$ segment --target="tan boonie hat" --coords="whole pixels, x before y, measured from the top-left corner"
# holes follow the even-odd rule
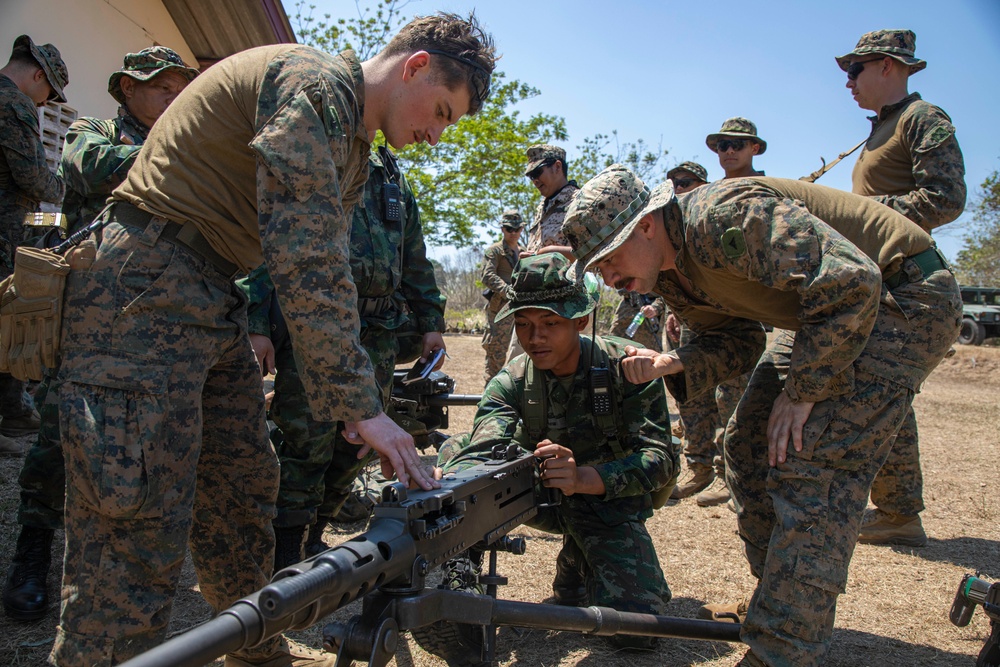
[[[708,177],[706,168],[696,162],[686,161],[679,164],[667,172],[667,178],[672,179],[675,174],[679,172],[688,172],[700,180],[707,183],[708,181]]]
[[[128,76],[139,81],[148,81],[162,72],[170,69],[174,69],[191,81],[199,74],[199,70],[186,66],[181,57],[169,47],[155,46],[144,49],[137,53],[130,53],[125,56],[122,69],[113,73],[109,79],[108,92],[121,104],[125,104],[126,100],[120,86],[121,76]]]
[[[530,146],[525,153],[529,161],[525,171],[526,175],[539,166],[546,162],[562,161],[565,167],[566,161],[566,154],[565,150],[556,146],[544,144]]]
[[[722,138],[746,139],[754,141],[760,145],[760,149],[757,155],[762,155],[766,151],[767,143],[757,135],[757,129],[755,124],[746,118],[740,117],[733,117],[724,122],[719,132],[707,136],[706,141],[707,146],[713,151],[717,153],[717,143]]]
[[[847,71],[853,59],[866,56],[876,56],[880,55],[893,58],[909,66],[910,75],[925,69],[927,62],[915,57],[915,32],[908,30],[879,30],[864,34],[860,39],[852,52],[836,58],[837,63],[843,71]]]
[[[571,245],[576,261],[571,268],[570,274],[576,281],[582,281],[587,268],[618,248],[627,240],[637,224],[644,216],[671,203],[675,198],[672,182],[668,180],[658,186],[651,192],[637,175],[621,164],[612,164],[585,184],[577,193],[567,208],[562,230]]]
[[[28,35],[21,35],[14,42],[14,50],[21,48],[29,51],[34,59],[43,70],[52,89],[49,100],[63,103],[67,102],[64,91],[69,82],[68,69],[57,48],[52,44],[36,45]]]
[[[544,309],[567,319],[583,317],[594,310],[598,301],[598,294],[590,292],[582,282],[578,282],[569,275],[571,265],[568,259],[560,253],[547,253],[528,257],[518,262],[506,291],[508,301],[493,320],[498,322],[519,310],[530,308]]]
[[[507,209],[502,215],[500,223],[502,227],[521,228],[524,226],[524,221],[520,213],[515,209]]]

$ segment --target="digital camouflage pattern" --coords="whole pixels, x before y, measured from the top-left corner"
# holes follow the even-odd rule
[[[125,56],[122,68],[111,75],[108,86],[108,91],[122,106],[126,105],[126,99],[120,85],[121,76],[127,76],[139,81],[148,81],[164,71],[173,70],[191,81],[200,73],[197,69],[186,66],[179,54],[167,47],[161,46],[154,46],[142,50],[137,53],[130,53]]]
[[[757,155],[762,155],[766,151],[767,143],[758,136],[756,126],[752,121],[738,116],[725,120],[719,132],[708,135],[706,139],[706,144],[713,152],[717,152],[717,144],[719,140],[725,137],[731,138],[752,140],[760,145],[760,149]]]
[[[383,190],[389,179],[381,155],[372,151],[362,206],[354,207],[351,235],[351,271],[361,300],[386,299],[383,311],[362,314],[361,343],[371,359],[383,406],[388,405],[399,346],[396,333],[410,321],[419,334],[444,330],[444,299],[437,287],[432,266],[427,259],[417,203],[405,178],[400,175],[403,222],[383,221]],[[289,337],[275,334],[285,327],[275,301],[274,286],[263,266],[238,283],[249,297],[249,332],[271,337],[276,349],[275,391],[269,415],[282,434],[274,444],[282,467],[275,526],[286,527],[314,524],[317,515],[334,517],[349,495],[357,475],[368,459],[357,459],[358,446],[347,442],[340,434],[342,423],[316,421],[312,415]]]
[[[525,170],[526,174],[548,161],[562,161],[565,168],[566,163],[566,154],[565,150],[557,146],[545,144],[538,144],[529,147],[526,151],[526,155],[528,160],[528,164]]]
[[[481,273],[482,284],[492,293],[484,309],[486,325],[482,341],[482,346],[486,353],[484,376],[484,384],[496,375],[504,365],[513,330],[513,319],[506,319],[496,323],[495,318],[507,301],[506,288],[510,282],[512,273],[518,261],[520,248],[511,250],[502,240],[489,246],[485,253]]]
[[[880,55],[891,57],[909,66],[911,75],[922,70],[926,67],[926,62],[915,57],[915,33],[909,30],[878,30],[864,34],[859,40],[854,50],[850,53],[836,58],[838,65],[842,70],[846,71],[854,58],[865,58]]]
[[[108,666],[162,642],[186,549],[190,545],[202,594],[217,612],[268,583],[274,551],[273,520],[279,480],[278,462],[267,436],[260,372],[247,336],[246,299],[229,276],[160,235],[167,221],[155,216],[144,230],[113,222],[105,227],[95,263],[88,272],[69,275],[58,382],[60,428],[66,464],[66,541],[62,612],[51,660],[64,667]],[[363,84],[356,58],[327,56],[306,47],[249,49],[217,64],[190,85],[202,84],[192,99],[257,100],[243,122],[231,126],[229,152],[243,151],[252,136],[267,137],[266,156],[259,177],[191,148],[186,160],[202,160],[192,169],[247,175],[235,189],[254,192],[261,239],[282,303],[294,341],[307,348],[312,383],[333,383],[319,393],[323,416],[360,417],[377,415],[379,405],[369,360],[357,343],[355,288],[349,276],[349,215],[343,207],[354,194],[351,175],[361,171],[358,189],[367,176],[367,155],[353,150],[364,127],[358,100]],[[184,100],[191,86],[159,118],[155,137],[168,144],[198,124],[185,122],[185,114],[202,112]],[[245,89],[224,88],[229,75],[273,52],[263,77],[235,77]],[[344,133],[328,140],[320,119],[335,112]],[[277,648],[276,640],[244,653],[263,657]],[[331,107],[319,107],[324,98],[307,95],[325,85]],[[232,211],[215,218],[213,223],[230,231]],[[148,141],[129,174],[129,183],[152,145]],[[311,109],[311,113],[294,119],[278,109]],[[314,287],[319,277],[330,287],[317,297]],[[308,188],[321,180],[328,186],[321,194]],[[308,174],[280,160],[293,158]],[[202,205],[178,199],[175,207]]]
[[[524,225],[524,220],[520,213],[515,209],[509,209],[504,211],[501,217],[500,226],[512,228],[522,228]]]
[[[662,299],[639,294],[635,292],[625,292],[615,311],[610,332],[613,336],[630,339],[639,343],[644,347],[658,351],[662,351],[663,317],[665,306]],[[641,324],[635,334],[630,337],[626,336],[626,331],[634,318],[645,305],[652,305],[656,311],[655,317],[659,320],[655,330],[648,318]]]
[[[529,230],[529,237],[526,249],[531,252],[535,252],[544,247],[555,245],[569,245],[561,229],[565,215],[566,209],[579,187],[574,180],[570,180],[564,187],[551,197],[540,202],[537,206],[533,223]]]
[[[13,46],[14,50],[25,49],[29,52],[40,68],[44,71],[46,78],[52,89],[52,93],[49,99],[59,103],[67,103],[64,90],[69,82],[68,70],[58,49],[52,43],[36,45],[29,35],[21,35],[15,41]]]
[[[652,514],[651,492],[674,482],[679,469],[679,454],[670,437],[668,411],[662,382],[656,381],[636,386],[627,382],[619,372],[612,373],[616,404],[620,406],[618,428],[625,457],[617,458],[605,435],[592,420],[578,417],[590,413],[589,384],[589,338],[581,338],[581,355],[578,368],[572,379],[558,378],[548,371],[543,372],[548,409],[547,439],[572,449],[578,465],[595,467],[606,486],[605,497],[581,494],[563,497],[560,507],[542,512],[527,525],[572,537],[583,552],[593,576],[587,583],[591,604],[610,606],[620,610],[662,614],[671,596],[644,523]],[[526,451],[533,451],[537,443],[532,441],[522,425],[525,384],[526,356],[522,355],[510,363],[488,384],[478,408],[471,434],[453,437],[442,447],[438,460],[445,470],[460,470],[489,459],[493,445],[514,442]],[[613,361],[624,355],[625,339],[603,338]]]
[[[689,173],[696,177],[700,180],[707,183],[708,181],[708,174],[706,168],[698,163],[689,161],[686,161],[679,164],[667,172],[667,178],[672,179],[675,174],[684,171]]]
[[[891,207],[928,231],[955,220],[964,210],[967,195],[964,160],[950,117],[941,109],[922,100],[919,93],[912,93],[898,103],[883,107],[879,114],[871,117],[872,133],[856,162],[852,175],[852,191]]]
[[[72,233],[91,223],[104,207],[113,190],[122,183],[146,139],[149,129],[130,113],[125,106],[120,106],[116,118],[103,120],[88,117],[80,118],[71,125],[67,133],[60,164],[57,175],[66,181],[66,192],[61,210],[66,217],[68,231]]]

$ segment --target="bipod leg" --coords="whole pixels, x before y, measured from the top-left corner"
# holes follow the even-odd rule
[[[355,660],[368,662],[370,667],[385,667],[394,656],[399,638],[398,625],[393,615],[392,599],[375,593],[364,598],[362,614],[354,617],[347,623],[333,622],[323,628],[324,648],[337,654],[336,667],[351,667]]]
[[[506,536],[489,546],[489,569],[485,575],[479,574],[478,583],[486,585],[486,594],[496,600],[499,587],[508,583],[508,579],[497,574],[497,553],[502,550],[517,555],[523,555],[526,550],[526,544],[524,538],[514,538]],[[497,626],[493,623],[484,627],[483,660],[488,664],[492,664],[495,658]]]

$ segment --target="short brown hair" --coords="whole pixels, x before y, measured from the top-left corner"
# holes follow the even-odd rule
[[[473,12],[466,19],[454,13],[441,13],[430,16],[416,17],[401,29],[382,52],[387,55],[423,50],[443,57],[435,60],[434,77],[452,91],[463,82],[470,91],[470,114],[477,113],[490,94],[490,82],[497,58],[492,37],[483,31]]]

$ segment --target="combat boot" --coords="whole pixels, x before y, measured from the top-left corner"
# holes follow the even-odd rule
[[[311,557],[323,552],[330,548],[323,539],[323,533],[330,520],[330,517],[321,516],[317,516],[316,521],[309,527],[308,536],[304,549],[306,558]]]
[[[926,546],[928,540],[919,515],[902,515],[890,513],[879,509],[875,509],[866,513],[861,525],[858,541],[863,544],[882,545],[895,545],[917,547]]]
[[[576,542],[564,535],[562,548],[557,556],[555,577],[552,584],[553,596],[543,601],[547,603],[568,606],[584,606],[588,604],[588,597],[586,583],[587,563]]]
[[[697,495],[696,500],[697,505],[701,507],[710,507],[726,503],[731,499],[731,494],[726,483],[724,478],[716,476],[715,480],[711,486]]]
[[[3,604],[7,617],[21,621],[35,621],[45,616],[48,604],[46,580],[50,565],[54,530],[29,526],[22,526],[18,539],[15,552],[7,577],[2,597]]]
[[[485,587],[477,581],[482,571],[484,553],[477,549],[471,549],[442,564],[443,578],[439,588],[447,590],[473,592],[481,595],[485,594]]]
[[[282,637],[278,649],[270,655],[251,658],[230,654],[225,657],[224,667],[334,667],[337,659],[337,655],[313,649],[292,640]]]
[[[275,536],[275,547],[274,572],[278,571],[302,561],[302,545],[306,526],[292,526],[290,527],[278,527],[274,528]]]
[[[23,445],[12,439],[0,434],[0,455],[13,456],[20,456],[25,454],[27,448]]]
[[[677,484],[670,496],[671,499],[677,500],[689,497],[700,492],[709,486],[715,478],[715,473],[712,466],[697,463],[689,464],[687,476]]]
[[[742,623],[745,621],[750,602],[750,597],[748,596],[735,603],[712,603],[701,606],[697,612],[697,618],[709,620],[736,623]]]
[[[18,417],[3,417],[0,421],[0,435],[11,437],[18,437],[38,433],[40,426],[40,416],[37,410],[32,409],[30,412]]]

